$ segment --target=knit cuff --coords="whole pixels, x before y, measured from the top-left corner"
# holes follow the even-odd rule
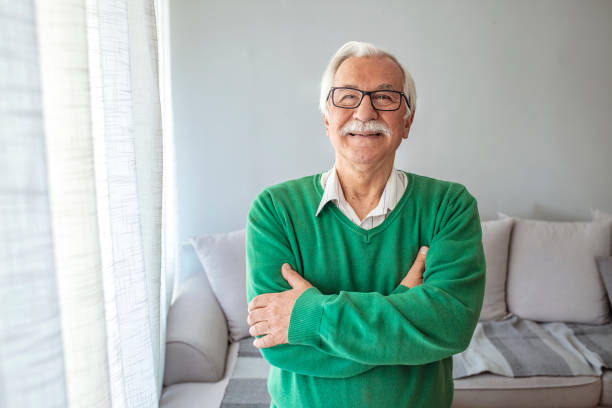
[[[389,295],[402,293],[408,291],[410,288],[402,284],[399,284]]]
[[[319,333],[323,312],[326,295],[323,295],[317,288],[313,286],[304,291],[296,300],[291,313],[289,329],[288,330],[288,340],[289,344],[299,344],[310,345],[316,347],[320,347],[320,338]]]

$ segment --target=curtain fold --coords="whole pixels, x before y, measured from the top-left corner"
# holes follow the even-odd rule
[[[171,80],[169,18],[169,2],[165,0],[154,0],[154,7],[156,19],[158,65],[159,69],[159,95],[162,102],[161,111],[163,160],[162,193],[162,236],[160,294],[160,351],[157,356],[156,373],[158,395],[161,397],[163,390],[163,376],[165,369],[165,350],[167,319],[167,314],[174,296],[174,292],[178,285],[180,258],[180,244],[178,230],[179,221],[175,143],[174,142]]]
[[[0,272],[0,294],[4,294],[0,313],[0,407],[60,406],[83,407],[152,407],[158,404],[162,388],[166,319],[176,267],[177,226],[174,154],[171,126],[169,104],[160,98],[170,85],[160,74],[159,18],[153,0],[47,0],[16,2],[0,1],[0,93],[0,134],[2,138],[2,172],[0,176],[0,202],[3,208],[0,248],[1,259],[11,267]],[[12,108],[13,100],[21,101],[23,113]],[[15,381],[29,373],[31,381]]]
[[[84,406],[101,407],[108,406],[109,389],[103,282],[98,225],[89,85],[85,9],[75,1],[37,2],[38,34],[45,138],[47,149],[47,167],[57,283],[64,354],[64,363],[69,406]],[[90,367],[101,367],[92,371]]]
[[[0,407],[65,407],[67,402],[61,327],[54,254],[54,245],[50,209],[41,94],[35,9],[33,1],[12,2],[0,0],[0,314]]]

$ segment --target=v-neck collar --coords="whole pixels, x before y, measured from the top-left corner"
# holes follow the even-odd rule
[[[321,175],[321,179],[327,175],[322,197],[315,215],[318,216],[319,214],[329,201],[335,202],[339,206],[343,205],[347,207],[347,211],[352,214],[349,218],[350,219],[354,216],[361,226],[366,219],[386,215],[388,211],[392,211],[399,200],[396,196],[396,192],[399,187],[398,174],[399,170],[393,168],[391,173],[388,178],[380,198],[376,206],[362,219],[357,215],[346,199],[338,178],[335,164],[329,171]]]
[[[326,205],[333,214],[344,224],[350,229],[356,233],[363,236],[367,243],[372,237],[385,229],[397,218],[412,192],[414,184],[414,178],[412,173],[403,170],[399,170],[405,173],[408,179],[407,187],[394,209],[383,221],[380,225],[370,229],[365,229],[357,225],[352,221],[335,205]],[[322,198],[324,193],[324,190],[320,183],[321,179],[322,173],[318,173],[313,178],[314,186],[319,195],[319,203]]]

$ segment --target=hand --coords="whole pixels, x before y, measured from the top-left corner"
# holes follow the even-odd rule
[[[263,335],[265,336],[254,340],[253,345],[258,348],[262,348],[271,347],[280,344],[288,343],[288,331],[291,313],[295,302],[300,295],[307,289],[313,286],[300,275],[299,273],[292,269],[288,263],[284,263],[281,268],[282,276],[291,285],[292,289],[277,293],[267,293],[259,295],[252,299],[248,306],[249,313],[247,321],[250,326],[249,333],[253,336]]]
[[[414,263],[407,274],[400,283],[401,284],[410,288],[423,284],[423,275],[425,267],[426,254],[428,250],[428,246],[424,246],[420,248]]]

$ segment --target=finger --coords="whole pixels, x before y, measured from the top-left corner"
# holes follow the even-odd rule
[[[302,279],[300,275],[294,270],[291,267],[288,263],[284,263],[281,268],[281,271],[282,275],[286,281],[290,284],[292,288],[294,288],[300,283]]]
[[[426,258],[426,254],[428,250],[428,247],[424,246],[420,248],[420,249],[414,262],[424,266]]]
[[[262,348],[271,347],[275,345],[271,334],[268,334],[260,338],[257,338],[253,343],[254,346],[258,348]]]
[[[249,328],[249,334],[254,337],[257,336],[261,335],[265,335],[271,332],[270,329],[269,322],[267,321],[262,321],[264,322],[260,322]]]
[[[268,301],[266,294],[261,294],[263,295],[259,295],[252,299],[248,306],[248,310],[250,311],[261,307],[265,307],[267,305]]]
[[[251,326],[258,323],[259,322],[267,320],[267,317],[266,308],[260,308],[250,311],[247,317],[247,323]]]
[[[422,246],[419,251],[417,255],[417,260],[422,261],[424,262],[426,258],[426,254],[429,248],[428,246]]]
[[[409,272],[418,273],[423,271],[425,267],[425,263],[426,255],[428,248],[429,247],[421,247],[413,264]]]

